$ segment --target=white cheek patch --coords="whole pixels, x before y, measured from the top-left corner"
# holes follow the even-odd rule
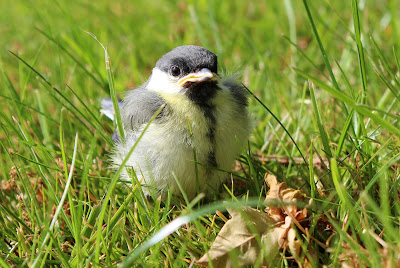
[[[166,73],[157,68],[154,68],[150,79],[146,87],[147,87],[148,90],[160,93],[177,94],[182,94],[183,92],[183,88],[178,85],[176,80],[172,78]]]

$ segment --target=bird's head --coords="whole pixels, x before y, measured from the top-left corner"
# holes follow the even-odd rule
[[[202,88],[210,88],[211,85],[218,83],[219,77],[217,73],[217,56],[213,53],[204,48],[198,46],[188,45],[186,46],[180,46],[167,53],[158,60],[147,83],[146,87],[150,90],[161,93],[174,94],[183,94],[190,93],[192,91],[201,91]]]

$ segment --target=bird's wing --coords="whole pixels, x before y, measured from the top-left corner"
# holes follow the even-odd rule
[[[149,91],[143,87],[141,87],[136,89],[128,91],[127,95],[123,101],[118,100],[120,108],[121,116],[122,121],[124,129],[130,131],[135,131],[139,129],[142,125],[148,123],[153,116],[158,110],[165,102],[157,93]],[[113,104],[111,98],[104,98],[101,102],[101,108],[103,109],[99,110],[112,120],[114,120],[114,113]],[[112,139],[115,143],[119,143],[120,141],[118,130],[115,130],[112,135]],[[160,119],[164,115],[163,111],[158,115],[157,119]]]
[[[123,125],[125,129],[135,131],[141,127],[144,124],[148,123],[161,106],[165,104],[164,100],[156,93],[148,90],[144,88],[138,88],[128,92],[123,102],[121,109],[121,116]],[[162,112],[158,115],[157,119],[160,119],[165,114]]]
[[[231,77],[225,81],[224,80],[223,85],[231,90],[232,95],[240,108],[245,109],[248,105],[248,101],[249,93],[245,87],[241,84],[240,84],[235,81],[235,77]]]

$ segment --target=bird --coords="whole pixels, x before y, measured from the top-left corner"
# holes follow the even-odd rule
[[[149,198],[166,197],[169,191],[176,196],[186,195],[186,197],[192,199],[200,193],[209,194],[218,192],[219,186],[229,178],[229,173],[235,160],[246,146],[250,135],[251,123],[248,107],[248,91],[234,76],[222,77],[218,74],[217,55],[203,47],[192,45],[184,45],[175,48],[164,55],[157,61],[148,80],[136,89],[128,90],[120,104],[121,121],[125,135],[124,139],[120,138],[117,129],[113,135],[114,147],[110,157],[113,165],[117,170],[133,146],[137,143],[135,148],[127,160],[125,167],[120,176],[121,181],[132,182],[133,173],[141,183],[143,192]],[[102,102],[103,109],[110,115],[110,100]]]

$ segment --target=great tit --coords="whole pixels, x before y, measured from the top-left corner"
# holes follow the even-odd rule
[[[125,138],[122,142],[116,130],[113,135],[115,145],[111,158],[116,169],[121,164],[134,144],[138,141],[137,146],[131,154],[121,175],[121,179],[131,182],[133,173],[142,183],[142,189],[147,196],[165,196],[168,190],[178,196],[182,194],[181,189],[191,199],[201,192],[208,194],[216,190],[227,179],[233,163],[245,146],[249,137],[251,125],[248,108],[248,91],[232,77],[222,79],[218,73],[217,56],[205,48],[191,45],[177,47],[160,58],[157,62],[148,80],[141,87],[128,91],[120,106],[121,116]],[[139,137],[157,111],[160,111],[139,141]],[[110,113],[110,101],[103,101],[102,105],[106,113]],[[182,186],[180,190],[176,181]]]

